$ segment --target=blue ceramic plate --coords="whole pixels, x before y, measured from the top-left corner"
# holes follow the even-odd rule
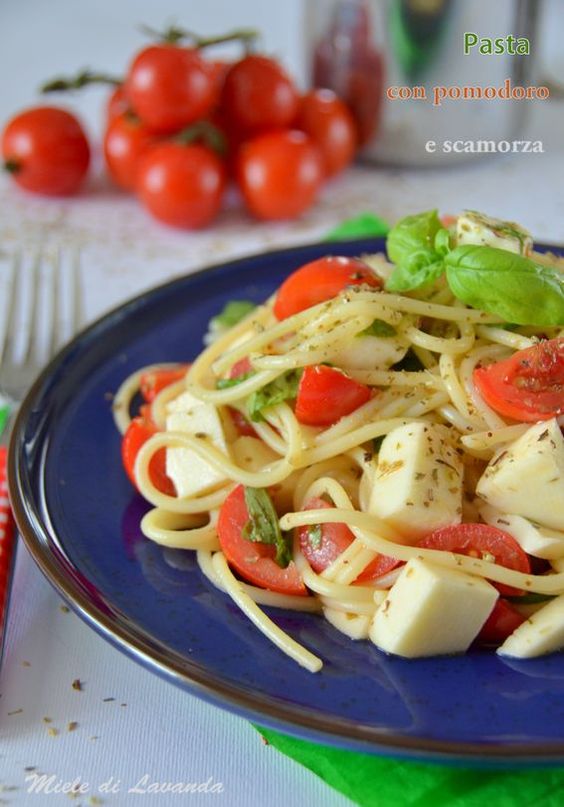
[[[111,313],[81,334],[54,360],[34,386],[20,412],[10,454],[11,493],[17,522],[27,545],[42,571],[79,614],[109,641],[158,674],[194,694],[261,723],[306,738],[365,751],[415,757],[502,764],[564,762],[564,654],[526,662],[502,660],[493,653],[474,651],[463,657],[408,661],[385,656],[368,642],[352,643],[319,617],[272,610],[278,624],[324,659],[324,669],[316,675],[304,671],[269,643],[224,595],[203,578],[191,553],[166,550],[142,538],[138,525],[146,505],[134,494],[120,463],[120,439],[111,418],[111,395],[129,372],[149,363],[192,359],[200,350],[208,321],[231,298],[262,300],[295,268],[328,252],[328,245],[314,245],[257,256],[217,266],[148,292]],[[383,249],[383,242],[359,241],[331,247],[332,251],[352,255]]]

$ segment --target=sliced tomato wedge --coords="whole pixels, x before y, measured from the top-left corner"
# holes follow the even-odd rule
[[[234,363],[229,372],[229,379],[235,379],[247,374],[251,373],[253,369],[249,357],[243,357],[243,358]]]
[[[422,539],[418,545],[425,548],[442,550],[491,561],[510,569],[525,573],[530,573],[530,562],[528,556],[514,538],[507,533],[495,527],[485,524],[470,523],[450,526],[435,531]],[[494,586],[505,596],[518,596],[524,592],[503,584],[493,582]]]
[[[505,599],[500,597],[496,602],[492,611],[483,626],[476,640],[479,644],[496,645],[502,644],[508,636],[512,634],[525,620],[525,617],[518,611]]]
[[[299,383],[295,411],[297,419],[304,425],[319,426],[329,426],[335,423],[344,416],[351,413],[370,399],[371,391],[369,387],[352,379],[342,371],[325,365],[312,365],[304,369]]]
[[[248,540],[243,537],[243,530],[249,519],[243,486],[239,485],[229,494],[220,510],[217,526],[219,541],[222,549],[230,566],[236,570],[240,576],[249,582],[265,589],[285,594],[307,596],[308,593],[294,562],[290,562],[286,568],[281,568],[275,561],[276,550],[274,546]]]
[[[551,340],[545,340],[529,348],[517,352],[507,359],[485,367],[476,368],[473,375],[474,381],[483,399],[489,406],[500,414],[518,421],[531,422],[547,419],[564,414],[564,337]]]
[[[301,550],[315,572],[319,573],[329,567],[352,542],[355,538],[352,532],[344,523],[327,523],[319,525],[299,527],[298,534]],[[371,582],[382,576],[402,563],[394,558],[379,554],[363,571],[355,581],[356,583]],[[306,510],[329,508],[333,506],[323,499],[315,497],[307,502],[302,509]]]
[[[174,383],[181,380],[185,375],[190,365],[186,364],[182,364],[177,367],[169,368],[164,367],[159,369],[155,369],[149,370],[142,374],[140,380],[140,392],[142,396],[147,403],[152,403],[156,396],[164,389]]]
[[[274,305],[274,313],[278,320],[282,320],[308,308],[333,298],[347,287],[351,286],[366,285],[374,289],[382,288],[382,281],[367,264],[356,258],[328,256],[306,264],[289,276],[279,288]]]
[[[137,488],[134,472],[135,462],[140,449],[147,441],[151,437],[158,432],[157,426],[147,417],[141,415],[132,419],[130,424],[122,439],[121,450],[123,464],[126,472],[132,484]],[[152,482],[159,491],[171,496],[177,495],[173,483],[166,473],[166,448],[157,451],[150,461],[149,468],[149,474]]]

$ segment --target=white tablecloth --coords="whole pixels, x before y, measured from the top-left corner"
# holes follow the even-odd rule
[[[221,783],[223,793],[147,795],[150,804],[207,803],[212,799],[231,807],[261,807],[266,804],[283,804],[287,807],[344,807],[348,802],[309,773],[264,744],[247,722],[203,703],[155,677],[118,652],[71,613],[61,610],[61,601],[20,546],[13,590],[5,660],[0,677],[0,798],[15,806],[72,803],[64,794],[29,794],[25,777],[36,771],[54,776],[53,785],[78,780],[89,788],[75,803],[133,804],[143,794],[127,792],[130,788],[147,789],[149,783]],[[62,201],[45,200],[21,194],[4,179],[0,180],[0,249],[9,252],[18,245],[43,242],[68,248],[80,245],[86,294],[85,317],[87,321],[146,288],[214,261],[277,246],[316,240],[341,218],[369,209],[389,219],[437,205],[445,213],[471,207],[525,223],[539,240],[564,242],[564,107],[555,104],[541,109],[532,122],[529,136],[543,138],[545,153],[478,159],[459,169],[405,172],[357,167],[325,188],[318,205],[299,222],[261,225],[246,219],[235,199],[213,228],[200,234],[171,231],[150,220],[133,199],[117,194],[97,177],[79,198]],[[21,63],[21,82],[17,84],[18,70],[2,75],[0,83],[0,121],[34,98],[29,93],[42,77],[95,61],[74,39],[98,21],[93,3],[80,4],[87,18],[82,24],[73,10],[68,26],[59,30],[55,24],[74,4],[61,1],[48,5],[61,13],[47,17],[47,5],[32,1],[0,9],[0,51],[6,64]],[[167,13],[142,2],[134,14],[128,1],[129,18],[159,22]],[[287,12],[295,15],[271,42],[280,50],[297,19],[295,2]],[[116,39],[117,4],[104,3],[109,37]],[[23,30],[30,31],[24,52],[37,52],[35,68],[24,62]],[[100,54],[109,50],[100,30]],[[84,683],[80,692],[71,685],[76,678]],[[95,120],[95,111],[89,106],[85,117]],[[203,28],[217,31],[218,19]],[[103,784],[117,792],[97,792]],[[252,12],[266,4],[249,3]]]

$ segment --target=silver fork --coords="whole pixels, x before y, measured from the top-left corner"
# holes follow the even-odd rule
[[[23,251],[18,251],[11,260],[6,295],[8,304],[4,327],[0,335],[0,393],[7,401],[11,412],[0,438],[0,663],[2,656],[10,588],[14,565],[15,527],[9,503],[6,479],[6,449],[17,410],[26,393],[46,362],[62,344],[63,336],[61,313],[61,291],[64,279],[66,285],[69,311],[68,336],[73,335],[79,327],[82,316],[82,292],[80,278],[80,258],[78,249],[72,251],[69,270],[63,279],[63,252],[59,249],[49,255],[44,248],[39,248],[32,256],[31,261],[25,260]],[[27,274],[27,296],[24,287],[24,274]],[[40,301],[40,289],[48,292]],[[21,336],[21,344],[17,338],[18,332]]]

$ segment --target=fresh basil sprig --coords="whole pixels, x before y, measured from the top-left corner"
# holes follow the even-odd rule
[[[244,373],[239,376],[232,378],[228,378],[218,379],[216,383],[216,388],[220,390],[227,389],[238,385],[249,378],[256,374],[252,371],[250,372]]]
[[[258,422],[264,420],[263,411],[268,408],[274,406],[287,400],[291,400],[297,397],[298,387],[302,372],[301,370],[290,370],[285,373],[270,383],[250,395],[247,406],[250,419],[254,422]]]
[[[278,517],[271,499],[267,491],[259,488],[244,487],[244,495],[249,519],[242,531],[242,537],[249,541],[263,543],[275,546],[276,550],[275,562],[282,568],[287,567],[291,560],[290,536],[283,534],[280,528]]]
[[[438,279],[444,270],[443,255],[448,247],[449,233],[442,226],[436,209],[402,218],[389,233],[386,244],[388,255],[396,266],[385,285],[386,290],[393,292],[403,292],[419,288]]]
[[[227,302],[221,312],[213,317],[210,322],[211,327],[218,327],[229,328],[234,326],[240,322],[249,313],[256,308],[256,304],[248,300],[233,300]]]
[[[436,209],[401,219],[390,232],[387,239],[387,250],[390,258],[396,265],[386,284],[386,291],[397,292],[413,291],[437,280],[445,271],[448,284],[454,295],[465,304],[495,315],[512,324],[550,327],[564,324],[564,273],[555,268],[538,263],[534,260],[502,249],[483,245],[462,245],[451,249],[449,232],[441,226]]]
[[[488,246],[462,245],[449,252],[444,259],[448,284],[456,297],[468,305],[496,315],[506,321],[520,325],[529,325],[545,327],[564,325],[564,274],[554,268],[540,264],[531,259],[500,249]]]

